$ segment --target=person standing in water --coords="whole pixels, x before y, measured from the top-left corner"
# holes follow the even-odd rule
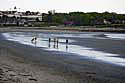
[[[54,49],[56,45],[56,38],[54,38],[54,47],[53,45]]]
[[[68,49],[68,39],[66,39],[66,49]]]
[[[31,42],[36,42],[37,38],[35,34],[31,40]]]
[[[50,49],[51,44],[50,46],[51,42],[51,38],[49,38],[49,45],[48,45]]]
[[[57,39],[57,49],[58,47],[59,39]]]

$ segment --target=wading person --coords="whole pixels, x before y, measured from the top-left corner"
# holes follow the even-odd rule
[[[36,42],[37,38],[35,35],[34,36],[31,40],[31,42]]]
[[[66,39],[66,49],[68,49],[68,39]]]
[[[51,40],[51,38],[49,38],[49,45],[48,45],[50,49],[51,44],[50,46]]]
[[[58,47],[59,39],[57,39],[57,49]]]
[[[54,49],[56,45],[56,38],[54,38]]]

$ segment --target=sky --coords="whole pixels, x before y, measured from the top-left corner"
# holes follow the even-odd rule
[[[73,12],[79,11],[82,12],[106,12],[104,11],[113,12],[125,14],[125,0],[0,0],[0,10],[10,10],[11,7],[11,11],[14,6],[21,9],[18,9],[18,11],[38,11],[42,13],[45,13],[49,11],[50,10],[55,10],[57,12],[66,12],[64,13]]]

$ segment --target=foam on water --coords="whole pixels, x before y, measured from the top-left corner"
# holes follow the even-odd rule
[[[69,44],[70,45],[66,46],[65,41],[66,38],[67,40],[67,36],[70,37],[76,37],[77,35],[82,38],[83,37],[85,37],[87,35],[89,38],[92,37],[92,33],[90,36],[87,34],[82,34],[78,35],[78,34],[74,36],[75,35],[69,34],[71,35],[65,34],[67,35],[63,34],[64,35],[58,34],[46,34],[40,33],[36,34],[38,35],[38,38],[37,43],[31,43],[31,41],[33,33],[26,33],[28,34],[21,32],[16,32],[11,33],[3,33],[4,36],[9,40],[18,42],[24,44],[26,44],[38,47],[42,47],[46,48],[43,50],[53,51],[64,52],[69,53],[73,53],[73,54],[82,56],[93,59],[98,60],[104,61],[108,63],[117,64],[115,65],[125,66],[125,60],[124,58],[114,57],[119,55],[118,54],[114,54],[108,53],[103,52],[94,50],[94,48],[90,48],[76,45],[71,44],[71,42],[78,42],[74,40],[69,40]],[[65,37],[65,39],[59,39],[59,44],[58,46],[53,44],[55,43],[53,42],[49,43],[48,40],[49,37],[53,38],[55,37],[59,38],[57,37]]]

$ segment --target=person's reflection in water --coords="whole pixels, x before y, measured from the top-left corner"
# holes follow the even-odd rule
[[[68,50],[68,45],[66,45],[66,53]]]
[[[37,41],[33,41],[30,43],[34,44],[35,48],[37,44]]]
[[[49,42],[48,46],[50,49],[51,46]]]

